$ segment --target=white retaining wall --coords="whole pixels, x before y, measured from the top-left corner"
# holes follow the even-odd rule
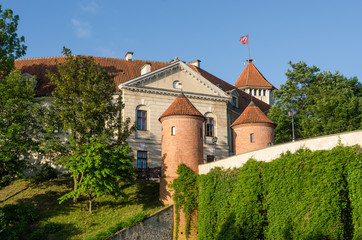
[[[243,166],[250,158],[252,158],[258,161],[262,161],[269,162],[279,157],[283,153],[289,151],[293,153],[299,149],[303,148],[307,148],[313,151],[318,150],[327,150],[331,149],[336,146],[340,143],[345,146],[350,146],[358,144],[358,145],[362,146],[362,130],[355,131],[324,136],[307,139],[273,146],[259,150],[232,156],[221,160],[200,165],[199,166],[199,174],[206,174],[213,168],[217,167],[221,167],[225,169],[232,168],[239,168]]]

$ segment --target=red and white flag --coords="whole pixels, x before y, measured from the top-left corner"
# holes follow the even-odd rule
[[[248,35],[244,36],[243,35],[240,39],[240,43],[243,44],[249,45],[248,44]]]

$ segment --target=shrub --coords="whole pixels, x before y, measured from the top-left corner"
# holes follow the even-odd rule
[[[44,163],[46,164],[41,164],[40,170],[37,173],[35,177],[35,180],[38,182],[43,182],[52,179],[56,178],[58,174],[57,170],[50,165],[49,163]]]

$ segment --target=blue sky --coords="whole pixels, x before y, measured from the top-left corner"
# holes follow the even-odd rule
[[[362,74],[362,1],[308,0],[301,1],[263,0],[256,1],[232,0],[196,0],[192,1],[158,0],[67,0],[61,1],[41,0],[2,0],[2,9],[10,8],[20,16],[18,31],[19,35],[24,35],[28,49],[25,58],[60,56],[63,45],[70,48],[74,54],[122,58],[129,51],[134,52],[134,59],[161,61],[169,61],[176,56],[187,62],[197,59],[201,59],[201,67],[233,85],[244,68],[244,62],[248,55],[248,47],[239,43],[241,35],[249,34],[249,42],[251,58],[255,59],[254,64],[271,83],[278,87],[286,81],[285,73],[289,67],[288,62],[304,61],[309,65],[315,65],[322,70],[337,71],[348,77],[357,76],[361,82]]]

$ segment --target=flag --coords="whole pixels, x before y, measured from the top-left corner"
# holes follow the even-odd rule
[[[240,39],[240,43],[243,44],[249,45],[248,44],[248,35],[244,36],[243,35]]]

